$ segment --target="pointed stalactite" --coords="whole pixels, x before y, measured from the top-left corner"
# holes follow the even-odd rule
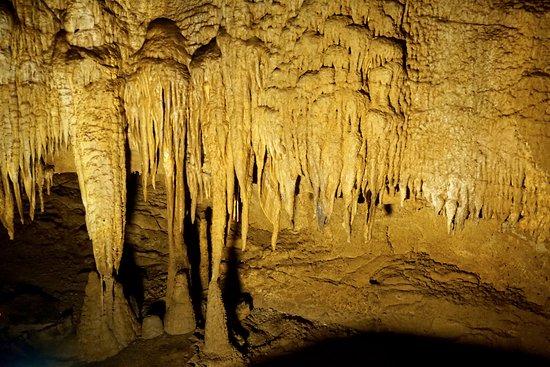
[[[7,229],[10,239],[14,239],[14,222],[13,224],[14,216],[13,209],[14,205],[10,188],[10,183],[7,178],[2,177],[2,180],[0,186],[0,207],[1,221],[3,226]]]
[[[0,112],[0,177],[3,199],[0,203],[0,219],[13,239],[13,207],[17,206],[20,221],[24,222],[26,216],[33,220],[38,197],[42,198],[41,185],[45,161],[52,158],[58,149],[65,148],[68,142],[67,133],[63,131],[55,112],[58,101],[51,92],[53,80],[49,49],[57,21],[33,16],[21,20],[18,16],[25,15],[25,10],[20,14],[8,4],[0,4],[0,102],[3,107]],[[28,214],[23,212],[24,193],[29,203]],[[38,12],[45,10],[40,4],[33,4]],[[39,25],[41,32],[35,32]]]
[[[272,165],[272,161],[269,157],[263,170],[260,193],[260,203],[265,215],[271,222],[273,226],[271,240],[271,246],[272,250],[275,250],[279,231],[281,206],[281,200],[278,192],[279,188],[277,182],[273,176],[274,174]]]
[[[227,163],[228,171],[227,182],[228,186],[227,197],[229,218],[241,221],[241,236],[242,248],[246,249],[246,240],[248,228],[248,216],[254,158],[252,142],[254,111],[258,103],[258,95],[261,85],[262,76],[259,67],[259,61],[263,50],[251,44],[243,43],[241,47],[235,47],[228,36],[222,34],[218,39],[223,57],[221,73],[224,87],[228,92],[225,99],[225,112],[228,123],[228,150]],[[237,188],[233,187],[236,178]],[[236,64],[234,60],[243,60]],[[241,215],[235,212],[239,210]]]
[[[122,254],[124,237],[126,191],[125,142],[124,125],[117,97],[111,92],[112,86],[99,84],[94,90],[86,91],[80,90],[76,101],[77,107],[76,125],[72,135],[72,143],[82,198],[86,213],[86,221],[88,232],[92,240],[97,268],[100,274],[105,277],[109,277],[118,270]],[[109,181],[109,185],[104,184]]]
[[[206,48],[198,51],[191,64],[192,82],[190,116],[191,124],[198,120],[201,124],[202,138],[204,153],[204,162],[209,165],[211,178],[207,181],[203,178],[209,186],[202,195],[211,199],[212,212],[210,228],[211,237],[211,274],[208,284],[208,292],[206,316],[204,352],[212,358],[235,356],[235,351],[229,340],[228,334],[226,312],[219,283],[220,279],[221,264],[225,242],[225,232],[227,219],[233,204],[233,198],[229,199],[233,192],[233,185],[227,181],[234,181],[235,176],[228,145],[228,127],[225,118],[225,96],[220,63],[220,50],[214,42]],[[197,178],[202,176],[195,172]]]
[[[185,166],[188,117],[188,84],[190,77],[186,64],[190,58],[182,47],[185,41],[175,23],[165,20],[157,20],[149,25],[145,43],[133,58],[135,71],[126,84],[124,90],[125,112],[130,125],[128,130],[130,145],[140,154],[142,165],[141,171],[145,188],[150,176],[153,183],[156,179],[159,164],[163,170],[167,203],[166,215],[168,226],[168,243],[169,251],[167,285],[166,310],[164,325],[167,332],[171,334],[183,334],[195,330],[195,318],[189,292],[189,265],[186,248],[183,239],[184,231],[186,177]]]

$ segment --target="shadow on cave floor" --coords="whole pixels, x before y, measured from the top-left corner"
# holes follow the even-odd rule
[[[118,276],[118,281],[122,284],[126,298],[129,300],[135,314],[139,317],[141,308],[143,307],[144,283],[145,270],[140,268],[136,263],[136,249],[125,240]],[[130,174],[127,179],[126,221],[131,222],[131,216],[136,206],[138,194],[138,184],[139,176],[136,174]]]
[[[526,366],[550,366],[550,359],[517,351],[498,349],[477,345],[455,343],[447,339],[388,333],[366,333],[343,338],[333,338],[320,341],[312,345],[276,356],[264,358],[260,361],[249,364],[257,367],[280,366],[364,366],[368,365],[385,366],[403,366],[407,365],[430,366],[474,366],[483,365],[490,366],[507,365]]]
[[[306,347],[290,351],[294,346],[304,341],[286,337],[281,338],[275,337],[271,342],[257,349],[252,348],[251,360],[244,365],[260,367],[277,366],[298,366],[302,367],[317,366],[468,366],[550,366],[550,360],[539,356],[518,352],[481,346],[455,343],[447,339],[388,333],[366,333],[340,338],[336,337],[318,340]],[[43,366],[102,367],[123,367],[127,366],[140,367],[183,366],[187,365],[195,352],[195,342],[187,335],[175,336],[163,335],[154,339],[146,340],[138,340],[118,354],[103,361],[88,364],[71,361],[52,360],[37,354],[29,353],[23,358],[12,360],[2,366],[18,367]],[[301,337],[306,338],[312,337],[307,330],[301,330]]]
[[[247,340],[249,336],[249,331],[243,325],[241,321],[241,315],[239,315],[239,307],[242,306],[249,310],[253,308],[251,295],[243,291],[239,270],[239,266],[241,261],[239,255],[239,251],[233,246],[229,246],[227,253],[227,257],[225,261],[227,267],[224,275],[223,284],[223,296],[225,304],[228,327],[230,331],[229,337],[231,342],[241,352],[246,353],[248,348]]]
[[[143,305],[144,285],[145,270],[139,267],[136,263],[135,254],[135,249],[131,246],[125,243],[120,266],[117,278],[123,287],[125,296],[129,302],[136,316],[140,319],[141,312],[140,311]]]

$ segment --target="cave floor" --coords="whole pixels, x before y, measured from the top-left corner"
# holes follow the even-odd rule
[[[37,350],[21,342],[14,359],[1,361],[0,366],[13,367],[47,366],[74,367],[113,367],[134,366],[138,367],[173,366],[231,366],[235,365],[266,366],[362,366],[370,364],[385,366],[400,366],[406,364],[429,366],[440,366],[443,360],[448,366],[507,365],[532,366],[548,366],[549,361],[541,357],[512,351],[488,348],[483,346],[458,343],[451,340],[384,332],[366,333],[318,323],[295,316],[280,313],[274,310],[254,309],[241,325],[246,334],[246,342],[242,347],[243,353],[239,359],[227,360],[210,360],[200,353],[203,342],[201,329],[193,334],[175,336],[164,334],[156,338],[147,340],[139,339],[116,355],[99,362],[87,363],[80,362],[74,355],[74,335],[60,339],[55,339],[60,345],[49,344],[54,348]],[[243,339],[234,340],[238,345]]]
[[[195,352],[194,343],[196,339],[189,335],[179,335],[177,336],[164,335],[150,340],[138,340],[122,351],[118,354],[103,361],[87,364],[80,365],[79,367],[115,367],[124,366],[147,367],[157,367],[185,365],[193,356]]]
[[[548,360],[532,355],[454,342],[450,340],[410,335],[381,332],[371,333],[363,333],[353,330],[318,323],[295,316],[283,314],[274,310],[255,309],[243,323],[243,330],[247,330],[247,341],[245,350],[240,360],[215,361],[204,357],[199,351],[202,344],[201,332],[192,335],[170,336],[166,334],[151,340],[138,340],[117,355],[104,361],[78,366],[84,367],[155,366],[213,366],[246,365],[263,367],[274,366],[362,366],[372,364],[383,366],[401,366],[407,364],[429,366],[439,366],[443,363],[448,366],[509,365],[534,366],[548,366]]]
[[[214,363],[200,354],[203,338],[201,329],[192,335],[171,336],[165,335],[149,340],[137,340],[117,355],[100,362],[84,364],[76,359],[75,327],[78,323],[87,275],[94,267],[92,247],[86,231],[84,213],[77,182],[73,174],[58,177],[46,204],[45,213],[38,214],[34,222],[17,226],[15,241],[9,241],[5,231],[0,230],[0,353],[0,367],[59,366],[89,367],[94,366],[147,366],[210,365]],[[295,236],[281,236],[280,251],[272,253],[261,249],[260,243],[269,243],[269,231],[251,230],[248,237],[253,245],[242,262],[249,267],[240,268],[242,277],[253,285],[258,295],[267,295],[280,302],[260,302],[259,297],[237,317],[233,319],[231,340],[242,351],[243,359],[231,361],[249,365],[270,366],[286,366],[331,365],[360,366],[370,363],[385,365],[419,364],[424,365],[439,365],[443,362],[452,365],[508,365],[549,366],[550,362],[533,355],[467,344],[457,338],[439,339],[405,333],[393,334],[383,327],[373,327],[370,332],[361,332],[337,322],[323,323],[299,316],[297,312],[283,311],[290,301],[316,315],[324,310],[353,319],[353,307],[361,308],[361,304],[342,302],[348,295],[359,297],[356,290],[340,294],[341,287],[322,293],[324,298],[308,296],[314,285],[333,286],[330,282],[297,287],[292,299],[272,284],[291,284],[296,275],[292,273],[280,279],[272,264],[277,264],[280,271],[297,268],[293,261],[307,255],[309,259],[319,255],[311,249],[306,254],[288,255],[297,248]],[[134,251],[135,271],[127,274],[129,280],[140,275],[143,279],[141,305],[150,311],[152,301],[163,298],[165,278],[165,253],[162,247],[164,231],[148,229],[158,225],[156,211],[163,213],[162,205],[144,205],[138,202],[134,207],[134,218],[128,223],[127,238]],[[368,280],[364,290],[379,289],[378,283]],[[332,260],[337,268],[335,274],[339,276],[347,269]],[[332,296],[339,307],[326,307]],[[331,267],[323,265],[321,269],[328,278]],[[443,301],[446,293],[442,292],[432,298]],[[272,277],[264,278],[259,270],[264,269]],[[412,277],[415,273],[407,267],[403,272]],[[486,308],[478,307],[466,315],[471,315]],[[420,288],[430,278],[421,277]],[[503,305],[499,313],[507,317]],[[390,316],[395,314],[388,308],[384,308]],[[314,266],[307,262],[304,271]],[[492,331],[476,329],[480,334]],[[539,315],[536,320],[547,320]],[[422,269],[416,262],[416,269]],[[308,249],[305,242],[302,247]]]

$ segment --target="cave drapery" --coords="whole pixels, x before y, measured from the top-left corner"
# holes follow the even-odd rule
[[[297,190],[311,192],[317,222],[321,228],[331,217],[335,198],[342,197],[348,212],[342,223],[349,229],[356,216],[358,200],[366,201],[368,208],[364,221],[366,245],[377,207],[393,200],[423,200],[446,219],[449,232],[460,229],[466,219],[494,218],[539,241],[548,240],[550,189],[545,149],[548,145],[548,54],[544,36],[549,26],[547,11],[537,12],[497,0],[485,8],[472,1],[460,6],[483,10],[472,16],[457,11],[459,1],[384,1],[380,0],[302,1],[152,1],[148,2],[76,0],[72,1],[31,0],[3,4],[0,9],[0,131],[0,219],[13,238],[15,210],[24,221],[23,195],[28,196],[30,218],[56,170],[60,153],[74,158],[98,272],[110,284],[120,265],[124,240],[126,176],[132,169],[140,172],[145,184],[161,173],[165,181],[170,252],[167,307],[188,314],[184,325],[173,325],[174,332],[192,331],[195,326],[187,286],[190,265],[183,239],[184,217],[198,218],[198,207],[211,206],[211,273],[209,277],[206,340],[213,353],[231,353],[231,348],[208,329],[225,324],[218,279],[228,221],[241,222],[241,249],[245,249],[252,191],[257,187],[261,207],[273,225],[272,246],[275,250],[281,212],[293,218]],[[473,33],[447,27],[447,23],[470,24],[477,22],[480,29]],[[485,30],[487,18],[498,26]]]

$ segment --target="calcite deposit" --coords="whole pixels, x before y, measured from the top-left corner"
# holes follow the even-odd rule
[[[13,220],[29,221],[56,173],[76,171],[97,271],[89,280],[80,335],[84,346],[99,333],[115,340],[103,353],[86,355],[97,360],[116,353],[138,335],[134,317],[117,281],[124,250],[127,209],[127,176],[134,171],[140,174],[143,201],[161,184],[164,191],[167,257],[165,331],[171,335],[194,332],[199,318],[190,287],[202,287],[207,300],[205,319],[205,355],[236,358],[236,347],[230,343],[222,286],[228,247],[237,247],[248,263],[243,280],[264,307],[299,315],[291,292],[281,299],[262,288],[278,287],[260,275],[306,261],[331,238],[336,244],[327,260],[362,255],[385,237],[393,255],[402,252],[393,269],[371,275],[374,283],[392,279],[391,271],[410,274],[413,280],[430,270],[429,281],[440,285],[439,275],[479,285],[498,280],[472,263],[466,274],[447,264],[471,260],[473,238],[500,238],[523,247],[526,258],[504,287],[532,272],[536,283],[523,290],[547,324],[548,300],[548,241],[550,237],[550,115],[548,111],[550,8],[545,1],[403,0],[286,0],[282,1],[154,0],[12,0],[0,4],[0,220],[11,238],[15,237]],[[343,287],[335,304],[321,302],[327,309],[338,310],[345,288],[366,286],[355,277],[364,264],[349,273],[353,280],[309,269],[307,277],[322,277]],[[446,261],[403,253],[423,234]],[[324,233],[324,239],[313,235],[304,244],[305,252],[285,250],[278,255],[281,230],[286,247],[304,231]],[[384,217],[403,207],[402,230],[381,235]],[[333,322],[363,328],[360,309],[350,304],[356,323],[335,312],[324,313]],[[197,229],[198,241],[185,241],[186,220]],[[281,282],[292,285],[305,274],[285,271]],[[323,321],[322,313],[303,307],[304,315]],[[254,223],[271,233],[265,244]],[[499,290],[490,290],[489,303],[499,298]],[[191,261],[190,253],[198,253],[200,261]],[[264,256],[283,256],[273,263]],[[403,248],[392,249],[396,238]],[[378,267],[364,267],[365,274]]]

